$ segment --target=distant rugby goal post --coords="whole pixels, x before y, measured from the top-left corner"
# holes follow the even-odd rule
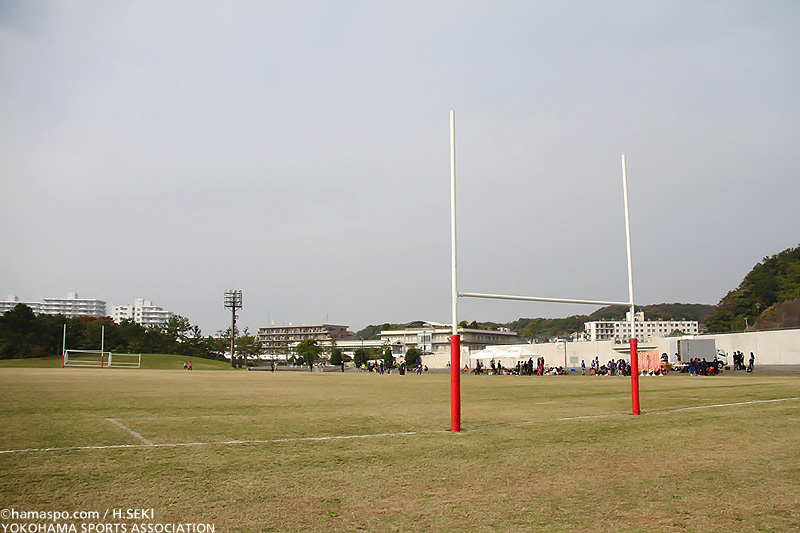
[[[140,368],[141,364],[141,354],[123,353],[109,353],[108,363],[108,367],[119,368]]]
[[[63,360],[63,366],[67,367],[122,368],[141,368],[141,354],[121,353],[108,352],[97,350],[77,350],[69,349],[64,351]]]
[[[111,353],[99,350],[86,350],[66,349],[63,355],[63,367],[92,367],[103,368],[107,360],[110,361]]]

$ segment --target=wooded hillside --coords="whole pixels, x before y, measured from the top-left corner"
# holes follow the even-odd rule
[[[791,327],[799,325],[797,308],[800,297],[800,246],[791,248],[770,257],[766,257],[751,270],[737,288],[729,292],[719,303],[716,312],[706,320],[709,332],[725,332],[759,328],[766,329],[777,327]]]

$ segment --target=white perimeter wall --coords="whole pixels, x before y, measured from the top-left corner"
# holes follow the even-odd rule
[[[731,354],[735,351],[742,351],[748,360],[751,350],[755,355],[755,365],[800,365],[800,329],[707,335],[697,336],[703,339],[715,339],[717,348],[726,351],[729,356],[729,363],[732,364]],[[611,341],[596,341],[594,342],[578,342],[523,345],[529,350],[545,358],[545,366],[564,366],[566,349],[566,365],[570,368],[579,368],[583,359],[586,363],[588,369],[591,360],[598,356],[602,365],[612,359],[630,360],[626,345],[615,344]],[[449,360],[449,353],[423,356],[423,363],[432,368],[444,368]],[[675,338],[661,338],[640,345],[640,349],[656,349],[661,353],[669,353],[669,342]],[[467,352],[462,349],[461,366],[467,365],[474,368],[474,361],[470,362]],[[614,350],[615,346],[622,351]]]
[[[700,338],[715,338],[717,349],[724,349],[729,355],[734,351],[740,351],[746,354],[745,361],[749,359],[750,351],[755,354],[755,364],[774,365],[800,365],[800,328],[792,330],[786,330],[740,333],[705,335]]]

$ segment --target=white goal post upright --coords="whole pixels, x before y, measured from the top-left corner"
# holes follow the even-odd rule
[[[634,289],[633,284],[630,222],[628,198],[628,190],[626,164],[625,154],[621,154],[621,158],[623,185],[624,207],[626,230],[627,263],[628,275],[629,292],[630,310],[630,325],[631,329],[629,338],[630,348],[631,370],[632,408],[632,414],[636,415],[640,415],[639,397],[638,368],[638,342],[636,337],[635,326]]]
[[[478,298],[592,305],[621,305],[630,307],[631,318],[630,349],[632,396],[632,415],[640,415],[639,400],[637,342],[635,335],[635,321],[633,287],[630,227],[626,165],[624,154],[622,158],[623,190],[626,231],[627,261],[629,289],[629,298],[627,302],[520,296],[480,293],[458,292],[457,285],[456,192],[455,157],[455,112],[450,110],[451,168],[451,220],[452,324],[450,369],[451,377],[451,432],[461,432],[460,381],[460,338],[458,334],[457,305],[458,298]]]
[[[451,432],[461,432],[460,382],[460,337],[458,333],[457,308],[458,295],[457,284],[457,255],[456,248],[457,244],[456,223],[456,182],[455,131],[455,111],[450,110],[451,170],[451,263],[452,275],[451,279],[452,309],[452,330],[450,346],[451,350],[450,368],[451,380]]]

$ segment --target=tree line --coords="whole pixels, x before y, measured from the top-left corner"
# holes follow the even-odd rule
[[[355,349],[352,357],[344,353],[342,349],[337,346],[335,340],[328,346],[322,346],[314,339],[308,338],[300,341],[296,347],[295,352],[287,361],[292,364],[310,366],[325,359],[330,364],[336,366],[352,361],[358,367],[366,365],[368,361],[382,360],[389,365],[394,365],[395,359],[391,347],[387,346],[380,348],[369,347]],[[411,347],[406,353],[404,358],[407,365],[416,365],[422,354],[417,348]]]
[[[31,308],[21,303],[0,316],[0,358],[12,358],[35,357],[61,354],[64,334],[64,325],[66,325],[66,349],[99,350],[102,344],[105,351],[124,353],[158,353],[221,359],[230,351],[230,328],[213,336],[204,336],[198,326],[192,325],[188,319],[179,315],[172,316],[165,324],[144,326],[131,320],[123,320],[118,324],[108,317],[78,317],[68,318],[61,315],[35,314]],[[236,351],[238,356],[254,357],[261,351],[259,340],[246,329],[240,335],[237,330]]]

